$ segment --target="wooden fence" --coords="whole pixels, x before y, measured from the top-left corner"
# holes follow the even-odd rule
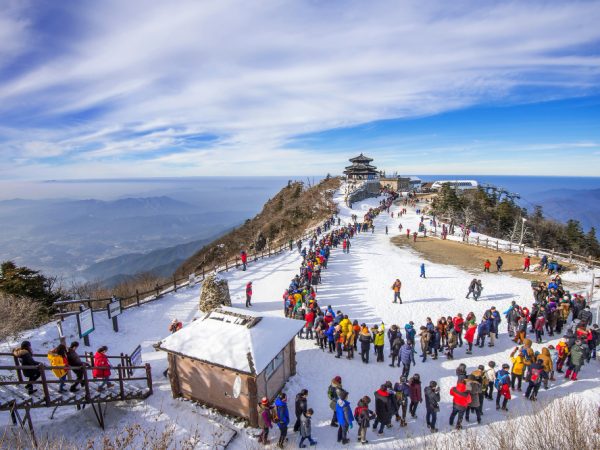
[[[502,251],[510,253],[529,254],[539,257],[545,254],[551,259],[571,263],[580,263],[585,264],[590,267],[600,267],[600,261],[593,259],[592,256],[585,256],[574,254],[572,251],[568,253],[555,251],[555,249],[536,248],[532,248],[528,246],[510,243],[501,242],[497,239],[492,239],[488,237],[484,238],[477,236],[473,238],[468,235],[460,242],[465,244],[488,248],[497,251]],[[435,229],[428,231],[428,234],[440,238],[441,234]]]
[[[185,277],[179,278],[173,277],[172,281],[164,284],[157,284],[152,290],[140,292],[136,289],[135,294],[127,297],[117,298],[121,305],[122,310],[140,306],[158,299],[167,294],[172,292],[176,292],[181,288],[203,282],[207,276],[213,273],[218,273],[227,272],[231,269],[235,269],[241,267],[241,260],[238,255],[233,259],[229,259],[220,265],[216,265],[211,268],[202,267],[202,269],[194,272]],[[56,315],[62,319],[70,315],[74,315],[80,312],[74,308],[79,305],[85,305],[93,310],[93,312],[105,312],[108,304],[113,300],[111,296],[106,298],[64,300],[55,302],[54,305],[60,311]],[[287,244],[282,244],[275,249],[268,248],[260,252],[252,254],[248,254],[248,262],[255,262],[262,259],[272,257],[280,254],[289,248],[289,243]],[[303,235],[300,239],[303,240],[308,239],[314,235],[315,229]]]

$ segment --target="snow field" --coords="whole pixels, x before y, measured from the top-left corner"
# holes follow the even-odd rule
[[[416,229],[419,219],[412,208],[400,219],[382,212],[375,220],[375,233],[360,233],[353,239],[349,255],[341,252],[341,247],[334,249],[317,291],[317,299],[322,307],[329,305],[361,323],[405,326],[412,319],[417,330],[429,316],[435,323],[439,317],[474,311],[478,320],[493,304],[502,313],[513,300],[530,307],[532,298],[529,282],[506,274],[470,273],[456,267],[422,261],[418,254],[408,249],[400,249],[390,242],[391,237],[398,235],[398,223],[412,230]],[[241,428],[240,424],[190,402],[172,399],[168,380],[161,374],[166,368],[166,353],[154,351],[152,345],[166,336],[169,323],[175,317],[187,324],[200,314],[197,308],[201,285],[196,285],[179,291],[147,305],[125,311],[119,318],[120,333],[114,333],[106,314],[95,314],[96,331],[91,335],[92,347],[85,350],[92,351],[104,344],[109,346],[109,354],[130,353],[138,344],[142,344],[143,360],[152,364],[155,393],[145,402],[112,404],[108,410],[106,433],[111,434],[124,425],[138,423],[147,428],[175,425],[178,439],[199,432],[202,441],[197,448],[216,448],[214,436],[232,427],[241,432],[228,448],[253,448],[258,445],[252,437],[253,431]],[[326,394],[331,378],[340,374],[353,409],[361,396],[370,395],[374,404],[373,393],[386,379],[395,382],[400,377],[400,369],[389,367],[389,346],[386,338],[384,363],[376,363],[373,355],[368,366],[362,363],[358,353],[353,360],[338,359],[316,347],[313,341],[297,339],[297,374],[286,386],[292,423],[294,419],[293,400],[300,388],[309,389],[308,405],[316,411],[313,417],[313,436],[322,448],[336,448],[337,430],[329,426],[332,414]],[[282,294],[299,268],[302,258],[294,251],[248,265],[248,271],[234,270],[222,275],[229,281],[233,306],[244,308],[246,282],[253,281],[253,312],[283,316]],[[410,373],[420,373],[423,388],[432,380],[439,381],[442,399],[437,425],[441,432],[449,431],[448,418],[451,408],[451,399],[448,392],[456,382],[455,369],[461,362],[467,365],[469,373],[480,364],[493,360],[500,364],[509,360],[508,356],[514,346],[507,336],[504,317],[496,347],[474,348],[473,355],[465,355],[465,347],[455,349],[455,359],[449,361],[444,357],[422,363],[416,354],[417,363]],[[82,443],[103,436],[90,410],[79,413],[70,408],[60,408],[52,421],[48,420],[51,410],[34,410],[33,418],[38,434],[63,435]],[[423,403],[417,410],[417,419],[409,418],[407,427],[402,429],[396,423],[381,436],[368,432],[369,446],[375,448],[408,448],[430,433],[424,421],[425,407]],[[582,368],[579,381],[573,382],[557,378],[548,391],[540,390],[539,398],[575,395],[600,400],[600,369],[597,361]],[[527,411],[528,403],[516,391],[509,405],[510,415],[496,411],[494,402],[485,401],[483,423],[508,419]],[[56,326],[49,324],[26,334],[36,353],[43,353],[58,343]],[[351,214],[357,214],[360,222],[368,209],[378,205],[380,199],[369,199],[347,208],[343,202],[343,195],[339,192],[335,198],[339,206],[342,223],[349,223]],[[475,275],[485,286],[479,302],[465,299],[468,284]],[[403,304],[393,304],[391,286],[396,277],[401,279]],[[77,339],[74,318],[64,323],[68,342]],[[288,448],[297,448],[297,436],[290,430]],[[8,413],[0,415],[0,426],[9,427],[10,419]],[[419,265],[426,262],[427,279],[419,279]],[[358,446],[355,429],[350,432],[351,447]],[[219,345],[218,332],[206,345]],[[477,426],[464,422],[465,429]],[[279,435],[275,426],[271,436]],[[386,224],[390,235],[385,235]],[[391,207],[394,212],[401,207]]]

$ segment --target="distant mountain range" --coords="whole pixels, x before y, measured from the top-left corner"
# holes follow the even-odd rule
[[[240,223],[254,212],[243,205],[231,206],[239,209],[226,211],[227,205],[219,205],[221,211],[208,211],[204,208],[164,196],[140,198],[131,197],[112,201],[91,200],[29,200],[19,199],[0,201],[0,260],[10,259],[48,274],[83,280],[103,280],[121,276],[129,276],[138,272],[151,271],[161,274],[169,274],[178,264],[221,233]]]
[[[147,272],[157,275],[167,277],[172,276],[175,271],[180,264],[213,240],[219,237],[220,233],[212,237],[170,247],[154,250],[147,253],[132,253],[112,258],[93,264],[84,270],[80,272],[87,280],[94,281],[101,281],[103,285],[109,286],[113,286],[130,278],[140,273]]]
[[[567,189],[555,189],[541,192],[530,195],[529,201],[534,204],[542,204],[544,216],[562,222],[572,219],[579,220],[583,227],[587,232],[593,225],[599,232],[600,222],[600,189],[589,189],[585,190]],[[532,209],[529,204],[527,209]]]

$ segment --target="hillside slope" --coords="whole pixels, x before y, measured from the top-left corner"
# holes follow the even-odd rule
[[[291,182],[271,199],[266,202],[261,212],[253,218],[247,220],[244,224],[205,247],[184,262],[177,270],[176,276],[184,276],[203,267],[210,268],[236,256],[243,248],[250,253],[268,248],[274,248],[292,239],[296,239],[302,235],[306,229],[317,224],[336,211],[337,207],[332,199],[334,191],[340,186],[341,182],[340,178],[326,178],[315,186],[307,187],[301,182]]]

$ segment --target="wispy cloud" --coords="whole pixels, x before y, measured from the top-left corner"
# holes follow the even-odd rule
[[[600,10],[598,2],[549,2],[541,1],[501,3],[479,2],[326,2],[268,1],[252,3],[230,0],[215,2],[150,2],[116,1],[71,5],[46,11],[36,3],[0,12],[0,123],[0,153],[3,175],[16,171],[29,176],[109,174],[126,159],[137,158],[141,163],[129,167],[130,176],[142,169],[159,174],[234,174],[241,168],[257,174],[327,171],[340,167],[334,155],[289,143],[296,135],[392,118],[425,116],[484,103],[527,102],[594,93],[600,78],[600,57],[589,49],[600,41]],[[64,31],[49,42],[38,37],[46,35],[44,13],[65,21]],[[216,136],[207,143],[198,143],[188,136]]]

